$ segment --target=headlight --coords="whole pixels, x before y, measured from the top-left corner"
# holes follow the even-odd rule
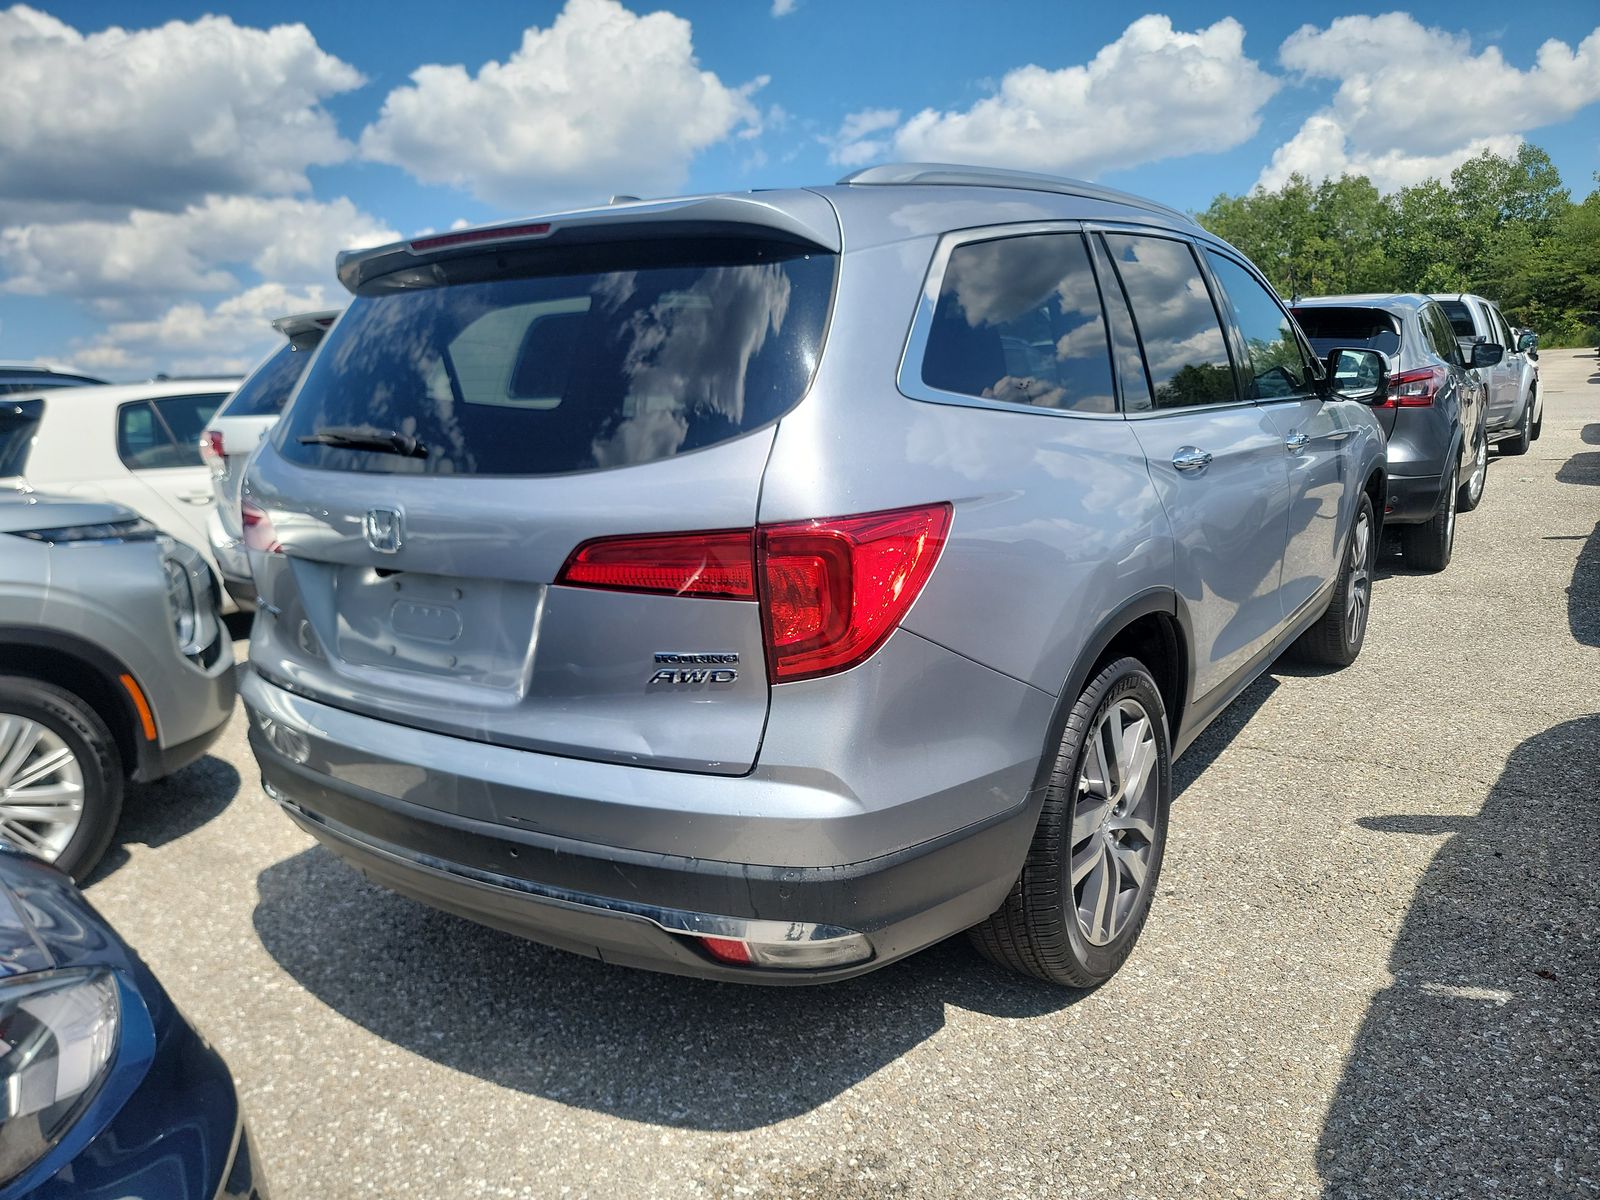
[[[175,634],[180,648],[184,654],[192,654],[199,648],[195,645],[199,621],[198,607],[189,571],[181,562],[165,556],[162,561],[166,576],[168,600],[173,617]]]
[[[79,525],[20,531],[15,531],[17,536],[55,545],[81,543],[113,543],[154,540],[159,534],[158,529],[143,518],[134,520]]]
[[[117,985],[109,972],[66,971],[27,977],[13,983],[0,983],[0,1184],[4,1184],[38,1161],[68,1130],[95,1097],[117,1045],[120,1016]]]

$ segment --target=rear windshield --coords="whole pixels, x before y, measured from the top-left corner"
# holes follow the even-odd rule
[[[219,411],[218,416],[275,416],[281,412],[312,355],[310,350],[297,350],[287,342],[251,374]]]
[[[1458,337],[1476,337],[1476,331],[1472,315],[1467,304],[1460,300],[1444,300],[1439,302],[1449,319],[1454,334]]]
[[[16,402],[0,402],[0,479],[23,475],[34,433],[42,416],[44,401],[36,399]]]
[[[1385,311],[1367,308],[1334,308],[1308,307],[1293,309],[1294,314],[1319,357],[1325,357],[1333,348],[1368,348],[1393,357],[1398,351],[1401,343],[1398,321]]]
[[[380,279],[362,291],[327,337],[278,433],[278,449],[290,462],[351,471],[502,475],[547,475],[644,463],[715,445],[774,421],[803,397],[819,357],[837,259],[831,255],[748,241],[664,241],[482,256]],[[406,435],[421,442],[426,455],[406,456],[301,441],[339,427]]]

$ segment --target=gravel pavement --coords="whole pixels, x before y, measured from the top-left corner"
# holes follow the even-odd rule
[[[119,841],[88,890],[234,1068],[277,1200],[287,1197],[1414,1197],[1600,1196],[1600,866],[1600,363],[1592,353],[1545,352],[1543,436],[1523,458],[1493,458],[1481,509],[1461,516],[1454,562],[1440,577],[1409,574],[1392,558],[1378,574],[1366,650],[1352,669],[1324,675],[1282,665],[1258,681],[1180,763],[1170,846],[1151,923],[1122,973],[1088,996],[1037,986],[989,967],[958,939],[859,980],[815,990],[746,989],[613,968],[486,930],[375,889],[300,834],[261,793],[238,713],[211,756],[167,782],[131,789]]]

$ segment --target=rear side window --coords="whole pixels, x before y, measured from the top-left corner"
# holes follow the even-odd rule
[[[1453,326],[1439,304],[1431,303],[1423,308],[1420,315],[1424,331],[1435,353],[1448,362],[1463,362]]]
[[[309,350],[297,351],[286,342],[250,375],[220,410],[220,416],[274,416],[282,412],[294,387],[312,356]]]
[[[1083,237],[1076,233],[1049,233],[964,243],[952,249],[941,284],[922,365],[922,382],[943,391],[1037,408],[1106,413],[1116,410],[1109,349],[1098,290]]]
[[[1466,302],[1461,300],[1446,300],[1438,302],[1447,318],[1455,336],[1470,338],[1478,336],[1471,312]]]
[[[1496,308],[1491,307],[1488,311],[1491,315],[1497,341],[1506,348],[1508,354],[1516,352],[1515,338],[1502,313]]]
[[[1397,354],[1402,343],[1398,323],[1393,316],[1379,309],[1346,307],[1303,307],[1294,309],[1294,314],[1316,353],[1324,358],[1334,348],[1368,348],[1390,356]]]
[[[837,259],[767,242],[662,240],[657,242],[555,248],[457,260],[373,282],[355,300],[322,344],[277,435],[279,450],[290,462],[347,471],[534,476],[617,467],[659,460],[724,442],[774,421],[803,397],[820,355]],[[374,429],[414,436],[427,448],[425,457],[405,457],[300,441],[334,426]]]
[[[1189,244],[1166,238],[1108,233],[1104,239],[1129,299],[1142,344],[1157,409],[1233,402],[1240,398],[1218,314]]]
[[[1268,290],[1246,269],[1229,258],[1207,251],[1207,258],[1218,281],[1231,303],[1244,340],[1255,399],[1281,399],[1307,395],[1313,390],[1310,370],[1288,315]]]
[[[35,399],[15,402],[0,402],[0,479],[23,475],[35,431],[42,417],[44,401]]]
[[[219,394],[165,397],[130,403],[119,407],[117,415],[117,446],[119,458],[131,470],[200,466],[202,462],[198,446],[199,435],[226,396]]]

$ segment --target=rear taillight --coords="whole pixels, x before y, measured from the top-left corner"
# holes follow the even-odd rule
[[[1436,367],[1428,367],[1391,376],[1389,382],[1387,396],[1381,407],[1389,408],[1404,407],[1424,407],[1432,405],[1436,396],[1443,386],[1447,375],[1444,369]]]
[[[248,549],[269,553],[281,553],[282,549],[270,520],[265,511],[248,499],[241,504],[241,522],[244,542]]]
[[[201,457],[204,462],[215,470],[220,470],[224,464],[224,441],[222,432],[218,430],[206,430],[201,435],[199,445]]]
[[[755,595],[752,556],[752,536],[748,530],[704,533],[652,535],[599,539],[580,546],[568,559],[558,580],[563,584],[604,589],[730,599],[753,599]]]
[[[774,682],[789,682],[848,670],[871,656],[901,622],[932,573],[950,527],[952,505],[945,503],[879,513],[761,526],[752,531],[725,531],[604,538],[582,544],[569,558],[556,581],[561,585],[711,598],[759,600],[770,679]]]

